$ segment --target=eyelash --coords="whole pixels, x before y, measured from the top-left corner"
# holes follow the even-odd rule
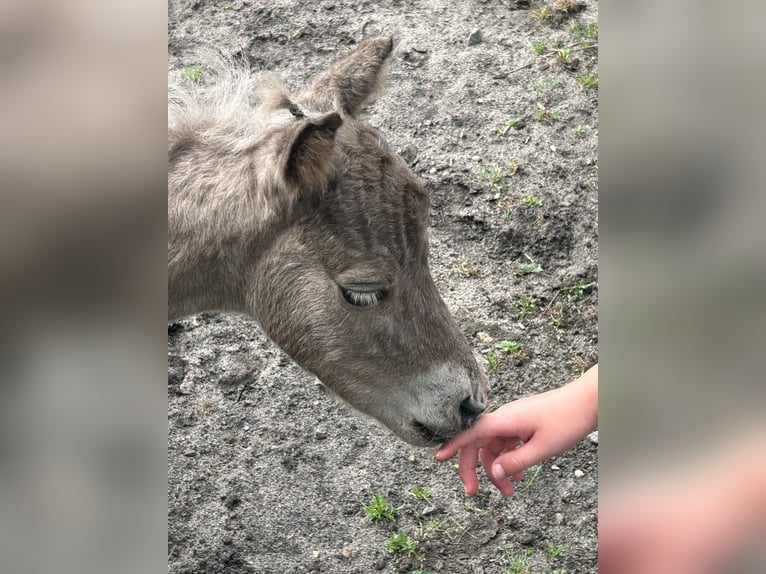
[[[350,290],[351,289],[341,288],[342,294],[345,300],[353,305],[361,307],[366,307],[375,305],[385,298],[385,292],[380,290],[368,292],[362,292]]]

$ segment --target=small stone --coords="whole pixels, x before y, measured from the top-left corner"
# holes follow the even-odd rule
[[[551,470],[558,471],[560,470],[560,467],[558,465],[554,464],[551,465]]]
[[[230,431],[227,431],[223,436],[223,441],[228,444],[233,444],[235,441],[236,437],[234,433]]]
[[[481,43],[482,39],[482,34],[481,30],[477,28],[471,31],[468,37],[466,42],[468,46],[472,46]]]
[[[574,472],[574,477],[577,478],[582,478],[585,474],[582,470],[576,469]]]
[[[589,434],[587,437],[590,442],[597,445],[598,443],[598,430],[596,430]]]
[[[473,156],[472,159],[472,161],[477,162],[477,163],[482,161],[482,157],[480,156]]]
[[[322,440],[326,439],[328,435],[326,431],[319,429],[317,429],[314,434],[314,437],[318,440]]]
[[[557,526],[558,525],[562,524],[564,520],[564,517],[562,513],[555,513],[554,516],[554,522]]]
[[[426,517],[442,512],[443,512],[443,508],[439,506],[435,505],[429,505],[424,508],[421,512],[421,516]]]
[[[187,381],[182,382],[179,386],[179,391],[180,393],[185,395],[190,394],[193,390],[193,386],[194,386],[192,382],[187,380]]]
[[[341,552],[341,556],[345,559],[349,559],[351,555],[351,550],[349,546],[345,545],[344,545]]]
[[[320,552],[317,550],[313,551],[312,552],[312,558],[314,559],[318,559],[320,555]]]
[[[197,457],[199,453],[197,451],[193,450],[188,450],[184,452],[183,455],[187,457]]]
[[[414,463],[416,460],[415,454],[414,453],[410,453],[407,458],[407,459],[409,462]]]
[[[429,174],[433,174],[432,175],[437,173],[437,169],[434,167],[433,167],[429,169]]]
[[[386,566],[386,560],[384,556],[382,555],[378,555],[374,563],[374,568],[379,571],[384,569]]]

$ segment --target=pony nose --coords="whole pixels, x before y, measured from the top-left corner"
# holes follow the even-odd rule
[[[469,428],[478,418],[485,409],[484,405],[475,401],[470,395],[460,403],[459,410],[460,418],[464,429]]]

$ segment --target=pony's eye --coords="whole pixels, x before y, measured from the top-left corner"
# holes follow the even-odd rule
[[[375,305],[384,299],[386,294],[383,290],[368,291],[357,291],[345,288],[341,288],[341,292],[345,300],[356,306],[365,307]]]

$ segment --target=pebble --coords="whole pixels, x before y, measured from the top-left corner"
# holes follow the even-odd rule
[[[557,471],[561,469],[560,468],[558,465],[554,464],[551,465],[551,470]]]
[[[344,545],[341,552],[341,556],[345,559],[349,559],[351,554],[351,550],[349,546],[348,545]]]
[[[587,437],[590,442],[597,445],[598,443],[598,430],[596,430],[589,434]]]
[[[193,383],[190,381],[185,381],[179,385],[179,392],[184,395],[189,394],[193,391]]]
[[[574,472],[575,479],[576,478],[582,478],[585,474],[582,470],[576,469]]]
[[[314,437],[318,440],[322,440],[326,439],[328,435],[326,431],[318,429],[314,432]]]
[[[187,457],[196,457],[198,456],[198,452],[194,450],[188,450],[183,453],[183,455]]]
[[[481,30],[477,28],[472,30],[469,35],[466,42],[468,46],[476,45],[482,42],[482,34]]]
[[[563,523],[564,519],[564,517],[562,513],[555,513],[554,517],[554,521],[556,525],[559,525]]]
[[[472,159],[472,161],[476,162],[480,162],[482,161],[482,157],[480,156],[473,156]]]

